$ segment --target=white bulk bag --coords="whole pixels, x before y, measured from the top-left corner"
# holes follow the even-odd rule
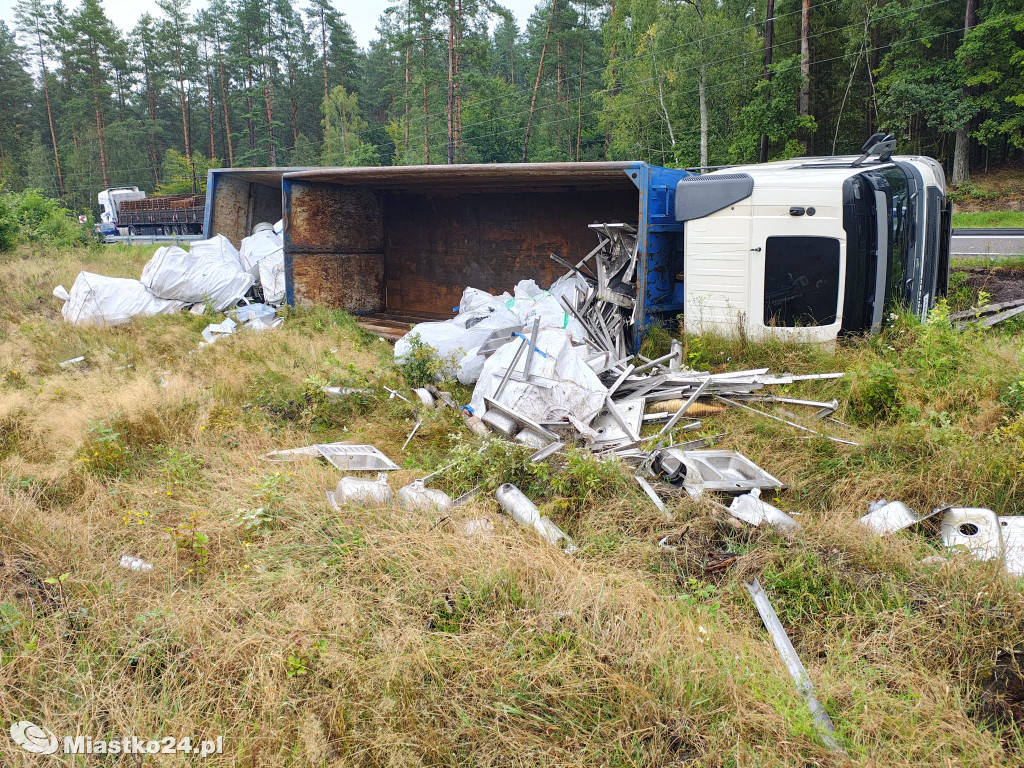
[[[521,327],[518,317],[503,306],[503,297],[495,297],[479,289],[467,288],[464,293],[458,315],[447,321],[427,322],[417,324],[395,344],[395,359],[400,362],[412,351],[412,338],[418,337],[421,342],[433,348],[440,358],[455,363],[460,375],[469,363],[470,359],[464,359],[468,352],[477,348],[487,340],[495,330]]]
[[[64,321],[78,325],[111,326],[126,323],[133,317],[160,314],[169,314],[180,311],[183,302],[163,299],[153,295],[139,280],[108,277],[82,271],[77,276],[62,310]]]
[[[231,254],[205,247],[187,253],[177,246],[163,246],[157,250],[153,257],[142,270],[141,281],[152,293],[162,298],[179,300],[188,303],[210,302],[216,311],[222,311],[233,305],[247,292],[254,282],[253,276],[242,270]]]
[[[216,261],[242,268],[242,262],[238,251],[230,241],[224,235],[217,235],[205,240],[195,241],[190,244],[190,252],[193,256]]]
[[[539,331],[536,346],[543,354],[536,353],[530,368],[531,374],[537,377],[536,382],[527,383],[510,376],[500,398],[502,404],[535,421],[559,420],[569,415],[582,419],[603,405],[608,390],[573,346],[571,336],[567,331],[551,329]],[[503,375],[515,357],[520,344],[514,341],[503,346],[487,359],[473,393],[471,404],[475,415],[481,416],[486,412],[485,397],[493,397]],[[514,370],[520,374],[524,371],[526,354],[524,350]]]
[[[283,264],[283,235],[274,232],[270,225],[256,225],[265,226],[242,240],[239,254],[242,267],[255,275],[254,267],[265,258],[269,257],[278,256]]]

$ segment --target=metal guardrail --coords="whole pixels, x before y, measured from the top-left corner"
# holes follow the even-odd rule
[[[117,235],[105,236],[103,242],[109,244],[142,245],[175,244],[186,243],[204,239],[204,235],[184,235],[176,234],[174,235]]]
[[[1024,228],[954,228],[952,231],[952,237],[986,237],[1009,238],[1020,238],[1024,237]]]

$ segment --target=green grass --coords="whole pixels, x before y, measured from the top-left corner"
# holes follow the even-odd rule
[[[952,227],[957,228],[1024,228],[1024,211],[984,211],[982,212],[972,212],[954,213],[952,219]]]
[[[706,417],[700,434],[725,434],[718,447],[740,451],[789,485],[770,501],[797,516],[802,529],[794,535],[721,523],[713,506],[656,483],[674,518],[668,522],[639,490],[628,466],[597,461],[580,445],[541,465],[521,446],[473,438],[453,410],[422,412],[383,391],[382,384],[404,391],[429,374],[433,361],[399,370],[388,345],[359,332],[348,315],[324,309],[290,311],[282,328],[197,347],[206,317],[162,316],[103,331],[65,325],[50,291],[85,270],[135,276],[153,249],[28,250],[0,261],[0,664],[0,721],[33,720],[62,734],[223,737],[226,754],[184,764],[216,768],[231,766],[689,766],[1020,766],[1020,728],[987,722],[981,693],[1000,651],[1020,645],[1024,624],[1022,585],[1002,577],[997,566],[945,555],[928,525],[880,540],[856,522],[880,495],[923,511],[947,504],[987,506],[1004,515],[1024,510],[1024,353],[1019,326],[953,332],[940,309],[927,324],[900,315],[875,338],[844,338],[834,348],[706,337],[683,339],[689,365],[706,370],[846,371],[844,379],[795,383],[777,394],[839,402],[838,424],[806,417],[811,425],[859,443],[846,446],[804,437],[784,424],[732,409]],[[394,490],[459,458],[433,485],[455,495],[480,485],[474,500],[444,515],[352,507],[334,513],[323,496],[342,474],[319,461],[267,464],[267,451],[335,440],[374,444],[403,467],[388,477]],[[834,722],[850,762],[831,754],[816,735],[808,710],[782,665],[743,584],[755,575],[765,587]],[[581,548],[568,557],[500,514],[492,489],[515,481]],[[677,330],[669,326],[649,338],[649,354],[665,350]],[[369,390],[340,400],[323,396],[325,383]],[[144,574],[117,566],[125,553],[155,564]],[[3,765],[39,766],[4,742]],[[59,361],[82,354],[83,366],[61,369]],[[424,422],[408,447],[402,447],[417,416]],[[736,558],[728,568],[708,568],[725,554]],[[672,553],[656,545],[671,535]]]
[[[990,269],[998,273],[999,270],[1016,270],[1024,268],[1024,255],[999,255],[1001,256],[977,257],[954,259],[952,263],[954,269],[972,269],[977,268]],[[951,277],[951,289],[953,284],[953,273]]]

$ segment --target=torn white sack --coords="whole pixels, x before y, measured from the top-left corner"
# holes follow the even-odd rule
[[[607,389],[572,344],[570,334],[564,330],[543,330],[538,333],[537,342],[530,369],[531,382],[521,381],[528,353],[524,350],[498,401],[521,415],[536,421],[560,420],[570,415],[581,420],[604,405]],[[470,404],[478,417],[486,412],[484,397],[492,397],[522,343],[514,342],[503,346],[486,360]]]
[[[421,342],[431,347],[442,360],[449,361],[461,372],[464,362],[468,364],[473,361],[465,356],[469,351],[479,347],[495,331],[506,329],[519,329],[523,326],[517,316],[506,308],[502,297],[496,297],[478,289],[467,288],[464,293],[459,313],[450,320],[417,324],[395,344],[395,360],[401,362],[412,350],[412,339],[418,337]]]
[[[163,246],[157,250],[153,257],[143,268],[141,282],[154,294],[166,299],[173,299],[188,303],[210,303],[216,311],[222,311],[235,304],[253,285],[253,277],[241,269],[237,261],[229,254],[209,248],[187,252],[176,246]]]
[[[175,313],[183,307],[183,302],[159,298],[153,294],[138,280],[108,277],[83,271],[77,276],[62,310],[64,321],[77,325],[113,326],[128,322],[133,317]]]

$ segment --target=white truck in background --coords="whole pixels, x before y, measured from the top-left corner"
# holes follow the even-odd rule
[[[99,231],[105,236],[116,235],[124,236],[133,235],[160,236],[201,235],[203,230],[203,219],[205,211],[205,196],[196,194],[158,195],[150,197],[136,186],[105,189],[97,194],[97,198],[100,209]]]

